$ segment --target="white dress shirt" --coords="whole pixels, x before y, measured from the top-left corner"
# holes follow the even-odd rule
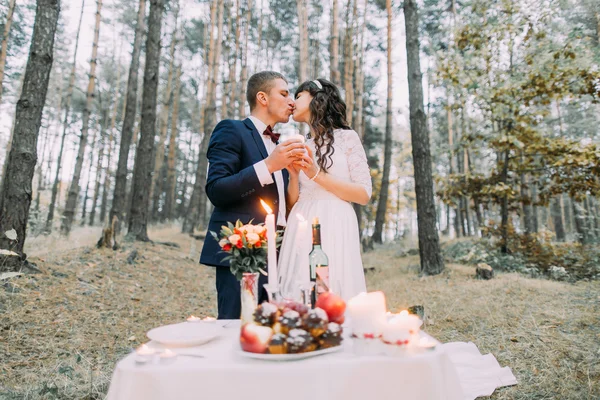
[[[282,171],[280,170],[273,173],[279,197],[279,203],[277,221],[277,225],[282,226],[286,226],[286,217],[285,219],[286,212],[285,189]],[[268,154],[270,155],[274,150],[276,146],[272,141],[270,137],[262,134],[267,129],[267,125],[259,119],[253,116],[248,117],[252,121],[263,140]],[[263,160],[254,164],[254,168],[262,186],[265,186],[273,183],[273,178],[268,169],[264,160]]]

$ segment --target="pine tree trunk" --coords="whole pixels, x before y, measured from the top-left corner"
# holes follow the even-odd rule
[[[240,50],[240,33],[241,15],[240,0],[236,0],[236,4],[235,31],[235,51],[232,57],[230,57],[230,73],[229,78],[230,86],[230,90],[228,94],[229,98],[228,102],[229,104],[228,118],[235,118],[236,114],[236,97],[237,89],[238,85],[236,80],[238,76],[237,73],[237,56]],[[245,82],[240,84],[245,85]]]
[[[103,115],[101,119],[100,126],[99,148],[95,174],[95,185],[93,194],[92,207],[90,211],[90,218],[89,225],[93,226],[95,222],[96,211],[99,195],[101,178],[102,176],[102,166],[106,144],[106,125],[108,125],[108,110],[103,110]]]
[[[8,9],[6,20],[4,24],[4,31],[2,36],[2,40],[0,50],[0,105],[2,101],[3,83],[4,73],[7,55],[7,49],[9,36],[15,7],[16,0],[9,0]]]
[[[154,163],[154,169],[152,182],[150,190],[152,197],[152,212],[151,217],[154,221],[158,220],[158,216],[160,197],[164,188],[162,184],[162,171],[163,169],[166,141],[168,130],[168,123],[171,103],[173,98],[173,77],[175,66],[175,53],[177,44],[178,26],[177,27],[179,9],[177,5],[174,12],[175,26],[171,38],[168,75],[166,90],[164,94],[162,107],[160,115],[160,133],[156,149],[156,153]]]
[[[102,0],[97,0],[97,8],[92,51],[92,56],[90,62],[90,70],[86,101],[86,103],[82,118],[82,127],[78,152],[75,164],[75,167],[71,183],[63,216],[64,216],[61,227],[61,233],[67,236],[70,232],[74,217],[80,189],[79,183],[86,149],[90,115],[92,110],[92,102],[95,92],[95,86],[98,46],[101,18]]]
[[[433,189],[432,164],[426,116],[424,110],[422,80],[420,65],[419,36],[419,23],[417,5],[415,0],[405,0],[404,9],[407,44],[407,63],[410,111],[410,119],[416,195],[419,247],[422,275],[433,275],[441,273],[444,268],[444,262],[441,252],[436,225],[436,215]]]
[[[92,139],[90,143],[90,159],[88,168],[87,179],[87,183],[86,181],[84,196],[82,204],[82,214],[80,222],[80,225],[83,226],[85,225],[87,214],[87,204],[89,197],[89,186],[91,182],[92,168],[93,168],[95,151],[96,139],[96,130],[93,130],[93,134]]]
[[[142,105],[141,133],[136,152],[132,193],[131,211],[128,217],[128,237],[140,241],[149,241],[147,231],[149,204],[149,195],[148,188],[151,184],[153,171],[154,143],[156,123],[157,92],[159,76],[160,52],[160,43],[164,0],[150,0],[150,11],[148,21],[148,30],[146,44],[146,60],[144,74],[144,85]]]
[[[61,142],[57,160],[57,164],[48,213],[46,221],[45,232],[49,234],[52,230],[54,211],[56,207],[58,191],[60,182],[60,173],[62,165],[62,159],[64,151],[65,142],[69,125],[69,118],[73,91],[76,73],[76,64],[79,39],[85,4],[85,0],[82,0],[81,8],[77,32],[75,40],[75,47],[68,88],[65,99],[65,109],[63,126],[63,130],[61,138]]]
[[[23,80],[23,88],[16,108],[13,146],[8,156],[8,165],[0,199],[0,249],[15,251],[20,257],[8,256],[0,264],[0,271],[19,270],[26,257],[23,253],[32,192],[32,183],[37,157],[37,143],[53,60],[55,35],[61,3],[57,0],[37,0],[36,15],[30,49]],[[5,233],[14,230],[17,238],[12,241]]]
[[[585,221],[581,206],[573,199],[571,199],[572,210],[574,219],[574,223],[578,241],[584,245],[588,243],[588,239]]]
[[[299,35],[299,61],[298,78],[300,83],[305,82],[308,78],[308,65],[309,61],[308,44],[308,13],[306,0],[296,0]]]
[[[565,236],[566,238],[563,221],[563,216],[562,209],[559,198],[555,198],[551,200],[551,211],[553,223],[557,241],[561,242],[565,241]]]
[[[508,219],[509,215],[508,204],[508,196],[504,195],[501,206],[501,224],[500,228],[501,234],[501,252],[505,254],[509,253],[508,242]],[[509,155],[509,151],[505,151],[503,154],[504,158],[502,168],[501,182],[507,185],[508,181],[508,173]]]
[[[367,7],[368,1],[364,0],[363,16],[360,31],[360,35],[358,53],[358,58],[355,66],[356,82],[357,87],[356,92],[355,106],[356,110],[356,120],[354,126],[361,139],[364,139],[365,130],[364,123],[364,106],[363,108],[364,101],[363,97],[364,93],[364,75],[365,77],[364,68],[365,68],[364,61],[364,56],[365,52],[364,41],[366,28],[367,14]]]
[[[181,65],[177,68],[176,77],[176,87],[173,96],[173,103],[172,122],[169,146],[166,188],[166,198],[164,211],[163,215],[164,219],[170,220],[174,218],[175,204],[176,176],[175,164],[178,132],[178,120],[181,80],[181,75],[182,71]]]
[[[375,226],[373,236],[373,241],[379,244],[383,242],[389,192],[389,178],[391,166],[392,150],[392,95],[393,91],[392,70],[392,15],[391,0],[386,0],[387,20],[387,93],[386,116],[386,121],[384,145],[384,159],[381,189],[376,213]]]
[[[140,58],[142,39],[144,32],[144,21],[146,4],[146,0],[139,0],[137,22],[135,32],[131,62],[128,77],[125,104],[125,111],[119,147],[119,156],[117,168],[115,175],[115,184],[109,220],[112,221],[115,216],[117,217],[116,232],[114,233],[119,233],[123,222],[125,218],[125,213],[129,208],[130,202],[126,202],[128,198],[127,181],[129,154],[132,143],[137,144],[132,139],[132,135],[134,128],[136,117],[138,90],[138,73],[140,65]]]
[[[252,0],[247,0],[246,20],[244,26],[244,45],[242,49],[241,59],[242,61],[240,84],[240,94],[238,107],[238,111],[239,119],[244,119],[246,116],[245,108],[246,100],[246,83],[248,79],[248,52],[249,32],[249,28],[251,24],[252,16]],[[206,130],[204,134],[209,134]]]
[[[353,75],[354,69],[354,56],[353,51],[354,47],[353,43],[354,31],[354,21],[356,20],[357,12],[357,0],[348,0],[346,26],[346,33],[344,43],[344,84],[345,92],[346,114],[346,119],[349,125],[352,126],[354,105]],[[349,12],[352,8],[352,13]]]
[[[590,198],[589,196],[584,199],[585,210],[586,224],[587,235],[590,242],[596,241],[596,236],[594,224],[594,216],[590,202]]]
[[[110,130],[107,147],[108,147],[107,160],[107,164],[103,186],[102,198],[100,212],[100,220],[101,224],[108,224],[108,221],[105,220],[108,200],[108,193],[110,189],[111,175],[111,167],[114,138],[114,133],[116,124],[118,105],[119,101],[118,100],[120,92],[119,89],[119,84],[121,80],[121,70],[120,66],[117,66],[117,74],[115,86],[115,95],[113,101],[113,106],[110,126]],[[124,100],[123,105],[122,115],[124,115],[126,105]]]
[[[449,91],[447,91],[447,104],[446,108],[447,114],[448,144],[449,149],[448,153],[449,161],[449,175],[452,175],[456,170],[454,166],[454,148],[453,141],[454,143],[453,120],[452,107],[450,95]],[[455,211],[454,225],[456,237],[460,237],[460,232],[458,228],[459,215],[458,211]],[[450,235],[450,210],[448,209],[447,217],[448,229],[448,235]]]
[[[339,28],[338,24],[339,18],[339,0],[333,0],[331,19],[330,50],[330,79],[332,83],[339,87],[341,84],[341,76],[339,68]]]
[[[206,156],[211,133],[215,125],[214,112],[216,99],[215,94],[215,88],[216,84],[215,77],[218,70],[218,66],[216,62],[216,55],[219,50],[216,47],[221,44],[215,42],[213,25],[210,29],[209,39],[208,64],[209,72],[207,78],[205,102],[203,106],[201,123],[204,134],[200,146],[198,157],[198,168],[196,172],[196,179],[190,203],[183,226],[183,232],[191,234],[198,223],[204,224],[207,198],[204,187],[206,183],[207,160]],[[222,9],[220,3],[224,0],[213,0],[211,11],[211,22],[219,24],[222,19],[222,13],[217,14],[217,11]],[[244,73],[244,69],[242,69],[242,76]],[[245,82],[244,78],[241,82]],[[241,104],[245,104],[242,100]]]

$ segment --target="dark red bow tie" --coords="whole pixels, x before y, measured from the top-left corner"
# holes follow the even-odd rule
[[[270,125],[268,125],[263,133],[263,135],[268,136],[270,137],[273,143],[277,144],[280,137],[280,133],[274,133]]]

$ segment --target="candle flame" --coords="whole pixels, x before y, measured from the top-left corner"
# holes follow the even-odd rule
[[[260,201],[263,207],[268,214],[272,214],[273,212],[271,208],[268,204],[261,199],[260,200]]]
[[[402,316],[408,316],[408,314],[409,314],[407,310],[402,310],[399,315]]]

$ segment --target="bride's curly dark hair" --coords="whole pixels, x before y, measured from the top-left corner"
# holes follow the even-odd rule
[[[333,147],[334,139],[333,131],[336,129],[351,129],[346,119],[346,105],[342,98],[339,90],[334,84],[327,80],[323,79],[315,79],[321,84],[322,88],[319,87],[315,81],[307,81],[302,83],[295,91],[295,99],[302,92],[308,92],[313,97],[309,105],[309,110],[311,115],[309,123],[314,138],[316,153],[317,163],[321,169],[325,171],[333,164],[332,157],[335,150]]]

